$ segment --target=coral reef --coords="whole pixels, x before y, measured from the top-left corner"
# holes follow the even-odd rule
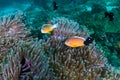
[[[14,16],[10,16],[1,18],[0,27],[0,33],[1,31],[0,38],[0,59],[2,59],[1,64],[0,74],[1,74],[0,78],[3,80],[99,80],[103,79],[108,80],[119,80],[120,78],[120,74],[116,73],[113,68],[108,62],[104,55],[104,52],[98,47],[94,41],[91,44],[80,47],[74,48],[69,47],[65,45],[65,41],[69,38],[74,36],[78,36],[82,37],[86,39],[90,37],[89,32],[86,27],[87,26],[79,25],[78,23],[63,17],[58,17],[51,20],[51,24],[58,24],[58,28],[54,29],[52,33],[45,39],[39,38],[39,40],[34,39],[29,36],[30,32],[22,21],[23,18],[21,16],[23,15],[12,15]],[[6,57],[3,60],[2,57]]]

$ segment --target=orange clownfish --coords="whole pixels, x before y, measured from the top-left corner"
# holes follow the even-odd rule
[[[92,44],[93,38],[89,37],[86,39],[82,38],[84,37],[75,36],[73,37],[72,37],[68,39],[65,41],[65,45],[67,45],[67,46],[75,48],[75,47],[79,47],[87,45],[89,45],[91,42]]]
[[[51,24],[45,24],[42,26],[41,33],[51,34],[51,33],[54,29],[58,27],[58,24],[57,23],[53,25]]]

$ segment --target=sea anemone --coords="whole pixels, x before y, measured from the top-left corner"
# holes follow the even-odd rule
[[[21,12],[17,12],[19,13],[13,14],[6,16],[0,18],[0,62],[1,64],[3,60],[6,56],[6,52],[12,47],[16,45],[18,45],[16,44],[20,41],[29,41],[30,39],[30,37],[28,36],[30,33],[29,29],[26,28],[24,23],[23,22],[23,14]]]
[[[51,77],[49,71],[48,66],[49,68],[48,62],[49,62],[48,58],[46,58],[45,54],[44,56],[45,52],[42,49],[41,43],[43,42],[41,41],[38,42],[33,44],[27,44],[23,42],[23,44],[21,41],[20,45],[15,46],[11,49],[10,50],[8,53],[9,54],[3,65],[2,70],[3,74],[2,72],[3,76],[3,80],[50,80]]]
[[[24,36],[22,40],[17,36],[15,34],[15,37],[11,36],[13,35],[12,33],[8,35],[8,33],[10,33],[8,29],[8,32],[6,32],[2,31],[8,36],[4,36],[9,38],[7,39],[9,40],[13,39],[14,41],[16,36],[17,41],[14,46],[8,48],[10,49],[5,52],[7,55],[8,56],[4,59],[4,63],[0,64],[2,65],[2,76],[0,76],[1,79],[2,77],[2,80],[98,80],[102,79],[109,80],[116,80],[120,79],[120,78],[119,74],[115,73],[114,72],[112,66],[109,65],[106,58],[105,59],[104,53],[95,43],[94,41],[88,45],[86,45],[79,47],[73,48],[65,45],[65,41],[69,38],[75,36],[83,37],[84,39],[88,39],[86,38],[90,37],[89,32],[86,27],[78,24],[78,23],[63,17],[54,18],[51,22],[51,24],[58,24],[58,28],[55,28],[48,38],[44,40],[44,39],[37,41],[39,40],[36,40],[26,41],[26,37]],[[13,30],[14,28],[16,32],[16,30],[14,27]],[[25,38],[25,42],[24,40]]]
[[[16,14],[12,14],[8,16],[5,16],[0,19],[0,52],[6,51],[7,47],[8,49],[9,47],[14,45],[14,43],[15,43],[19,40],[23,40],[29,38],[26,36],[28,36],[30,32],[29,31],[29,30],[25,28],[25,25],[22,21],[23,17],[22,13],[18,13]]]
[[[75,22],[66,18],[60,17],[62,18],[55,18],[52,20],[52,24],[54,24],[58,23],[58,28],[53,31],[51,35],[48,39],[46,43],[44,45],[44,50],[48,55],[50,58],[50,63],[49,63],[54,69],[53,71],[57,77],[58,80],[93,80],[97,80],[105,78],[107,79],[110,78],[110,77],[107,72],[110,72],[110,70],[106,68],[107,60],[104,55],[102,50],[99,50],[97,46],[95,46],[95,42],[94,42],[89,45],[76,48],[72,48],[65,45],[65,40],[73,36],[78,36],[82,37],[86,39],[89,35],[85,26],[79,26],[78,23]],[[107,76],[104,76],[105,75]]]

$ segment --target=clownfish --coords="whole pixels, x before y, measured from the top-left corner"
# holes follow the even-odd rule
[[[44,24],[41,29],[41,33],[51,34],[51,33],[54,29],[58,27],[58,23],[57,23],[53,25],[51,24]]]
[[[88,45],[89,45],[91,42],[92,44],[93,38],[89,37],[86,39],[82,37],[77,36],[73,36],[75,37],[72,37],[68,39],[65,41],[65,45],[70,46],[68,47],[73,47],[74,48],[83,46]]]

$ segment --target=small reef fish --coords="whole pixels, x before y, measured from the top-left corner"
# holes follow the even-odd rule
[[[53,2],[53,10],[57,10],[58,9],[58,5],[54,0]]]
[[[70,46],[68,47],[73,47],[74,48],[83,46],[88,45],[91,43],[92,43],[93,39],[90,37],[89,37],[85,40],[83,37],[75,36],[73,37],[72,37],[68,39],[65,41],[65,45]]]
[[[109,21],[113,21],[114,19],[114,13],[112,12],[105,12],[104,14],[106,19],[108,16],[109,20]]]
[[[45,24],[42,26],[41,33],[51,34],[51,33],[54,29],[58,27],[58,24],[57,23],[53,25],[51,24]]]

